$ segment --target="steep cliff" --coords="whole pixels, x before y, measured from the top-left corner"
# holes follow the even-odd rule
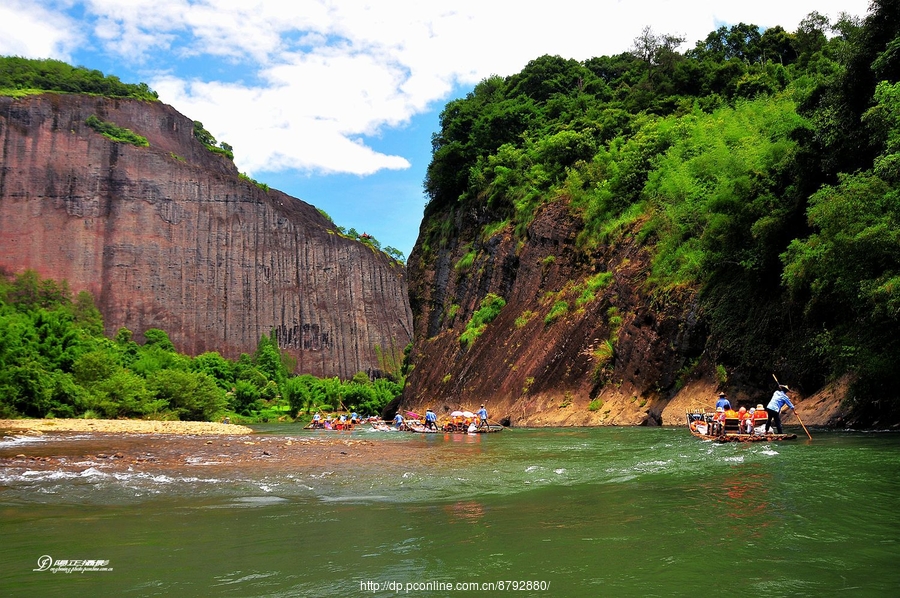
[[[180,351],[192,354],[215,350],[230,358],[253,351],[260,336],[274,330],[281,346],[297,359],[297,372],[347,378],[359,371],[378,371],[380,354],[397,358],[411,339],[411,322],[403,266],[364,244],[338,236],[333,225],[310,205],[275,190],[266,190],[241,177],[229,159],[209,151],[193,137],[193,121],[163,103],[48,93],[18,99],[0,97],[0,267],[16,272],[31,268],[45,278],[66,279],[73,291],[90,290],[104,316],[107,334],[126,326],[139,337],[148,328],[164,329]],[[148,138],[149,148],[113,142],[86,126],[85,121],[91,114]]]
[[[410,292],[416,333],[412,354],[413,367],[403,397],[403,406],[415,411],[430,407],[440,413],[487,404],[492,419],[517,426],[681,425],[687,408],[712,405],[722,385],[709,349],[710,333],[695,291],[689,289],[664,297],[647,293],[650,252],[629,234],[589,255],[576,247],[576,235],[583,229],[563,200],[542,207],[521,242],[508,227],[488,239],[478,238],[478,223],[457,215],[451,227],[461,235],[431,248],[427,229],[434,224],[426,219],[420,239],[409,260]],[[847,393],[845,381],[798,402],[798,411],[806,424],[838,425],[845,413],[838,407]],[[748,406],[769,401],[770,387],[736,368],[728,372],[731,401]],[[467,324],[489,292],[505,298],[506,304],[473,343],[460,341]],[[459,267],[461,259],[474,252],[472,266]],[[785,414],[785,423],[797,423],[792,414]]]
[[[419,239],[408,264],[415,335],[411,374],[400,407],[446,410],[486,403],[494,418],[517,424],[681,424],[685,407],[710,405],[720,389],[748,408],[769,399],[774,388],[773,373],[796,390],[806,423],[867,427],[900,426],[900,263],[898,223],[900,81],[892,51],[900,16],[894,5],[873,2],[868,16],[834,37],[815,29],[816,43],[808,45],[809,23],[796,33],[744,24],[719,28],[682,55],[672,37],[647,34],[634,43],[643,50],[581,61],[546,55],[531,60],[518,74],[489,77],[443,109],[424,183],[429,198]]]
[[[440,412],[487,402],[492,417],[516,425],[585,425],[661,423],[671,390],[685,382],[679,378],[680,368],[703,351],[703,336],[691,311],[695,308],[690,294],[658,305],[641,294],[648,258],[645,251],[629,243],[608,247],[592,256],[577,249],[575,239],[580,228],[562,203],[551,204],[539,211],[521,244],[506,228],[485,241],[472,236],[451,240],[443,248],[425,249],[422,236],[409,261],[411,301],[415,320],[414,366],[403,398],[410,407],[430,406]],[[486,293],[494,293],[507,299],[499,314],[469,346],[459,341],[464,328]],[[469,250],[477,254],[471,266],[465,270],[455,267]],[[463,232],[474,228],[458,220]],[[588,280],[600,281],[590,291]]]

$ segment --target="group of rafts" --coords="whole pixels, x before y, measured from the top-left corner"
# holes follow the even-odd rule
[[[714,412],[703,409],[691,409],[687,411],[687,424],[692,434],[699,438],[721,442],[748,442],[790,440],[796,439],[796,434],[766,432],[766,427],[768,415],[762,405],[758,404],[755,408],[747,410],[742,406],[737,412],[730,408],[726,410],[721,408]]]
[[[373,429],[380,431],[405,431],[417,433],[435,433],[468,434],[495,433],[502,431],[504,427],[499,424],[491,424],[487,418],[483,419],[476,413],[466,410],[456,410],[441,418],[429,418],[408,410],[405,417],[399,414],[392,422],[378,422],[372,424]]]
[[[357,413],[347,414],[339,414],[322,416],[317,412],[313,419],[305,428],[308,429],[317,429],[341,431],[348,431],[361,424],[380,422],[379,418],[375,417],[361,418]]]

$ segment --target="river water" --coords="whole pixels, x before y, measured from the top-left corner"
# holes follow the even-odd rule
[[[208,466],[164,473],[107,472],[91,463],[55,469],[7,466],[0,471],[0,595],[5,596],[522,596],[691,596],[699,594],[747,593],[772,596],[896,596],[900,590],[900,434],[813,431],[814,440],[722,445],[701,441],[676,428],[601,428],[597,429],[509,429],[500,434],[453,436],[354,431],[351,436],[408,453],[410,458],[310,470]],[[90,443],[92,453],[127,440],[74,435],[61,438],[6,438],[0,445],[0,457],[34,452],[36,443],[47,454]],[[259,438],[285,436],[284,427],[258,427]],[[294,431],[294,439],[323,432]]]

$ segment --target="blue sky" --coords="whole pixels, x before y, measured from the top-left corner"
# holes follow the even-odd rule
[[[425,201],[421,185],[430,157],[430,140],[445,102],[465,95],[479,80],[494,74],[509,76],[543,53],[578,59],[627,51],[646,25],[658,33],[679,34],[687,39],[685,49],[722,24],[751,23],[764,27],[779,25],[792,32],[803,17],[814,10],[835,20],[841,12],[863,17],[869,0],[759,0],[754,2],[723,0],[555,0],[552,4],[470,0],[436,2],[429,0],[295,0],[291,3],[265,0],[5,0],[0,5],[0,54],[59,59],[119,76],[125,82],[145,82],[160,93],[160,99],[194,120],[200,120],[215,137],[234,146],[237,167],[254,178],[325,210],[338,225],[368,233],[409,256],[416,239]]]

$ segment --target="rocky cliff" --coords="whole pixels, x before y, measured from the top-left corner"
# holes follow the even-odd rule
[[[43,277],[67,280],[74,291],[90,290],[104,316],[107,334],[127,326],[139,338],[148,327],[164,329],[180,351],[192,354],[215,350],[230,358],[253,351],[260,336],[274,330],[281,346],[297,359],[297,372],[346,378],[359,371],[378,371],[382,355],[398,358],[412,337],[404,267],[366,245],[339,236],[334,226],[312,206],[278,191],[264,189],[239,176],[231,160],[211,152],[193,137],[193,121],[163,103],[48,93],[17,99],[0,97],[0,267],[16,272],[32,268]],[[110,141],[84,124],[91,114],[148,138],[149,148]]]
[[[629,234],[591,255],[580,251],[575,242],[581,227],[562,200],[541,207],[522,239],[507,228],[484,240],[477,217],[463,213],[427,217],[408,265],[415,334],[411,371],[403,397],[403,407],[418,410],[430,407],[440,414],[459,408],[477,409],[484,402],[492,419],[514,426],[682,425],[686,408],[713,405],[719,388],[716,367],[707,350],[708,335],[695,294],[689,288],[677,295],[652,296],[645,292],[650,256]],[[840,394],[829,388],[830,395],[803,402],[797,409],[807,424],[829,424],[840,418]],[[465,344],[459,338],[488,292],[506,299],[506,304],[473,343]],[[727,372],[732,401],[749,406],[768,401],[772,388],[742,381],[740,372]],[[435,241],[435,222],[451,217],[454,236]],[[463,257],[475,255],[470,266]],[[783,421],[795,423],[792,414]]]

